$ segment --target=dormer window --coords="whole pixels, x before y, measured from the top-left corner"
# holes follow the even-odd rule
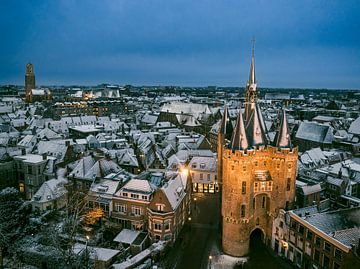
[[[206,165],[204,164],[206,163],[201,163],[200,166],[201,169],[204,169]]]

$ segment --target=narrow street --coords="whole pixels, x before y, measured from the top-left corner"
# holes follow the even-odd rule
[[[219,211],[220,209],[219,194],[210,194],[196,193],[192,195],[192,211],[191,220],[189,224],[185,226],[179,238],[167,255],[162,264],[163,268],[170,269],[195,269],[220,268],[226,268],[226,265],[222,265],[215,263],[216,260],[223,259],[215,255],[220,255],[218,250],[214,252],[214,246],[219,247],[220,242],[218,226],[219,224]],[[260,237],[256,236],[252,238],[250,249],[251,247],[250,257],[244,258],[248,261],[233,268],[249,269],[264,268],[270,269],[285,268],[293,268],[289,263],[278,257],[274,257],[262,242]],[[209,259],[210,254],[214,262],[211,265]],[[236,260],[237,258],[233,257],[229,257],[225,259]]]

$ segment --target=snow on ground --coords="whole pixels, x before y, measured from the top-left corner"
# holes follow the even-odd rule
[[[210,253],[208,261],[208,268],[217,269],[221,269],[232,268],[236,265],[239,265],[246,262],[248,259],[248,257],[235,257],[228,255],[225,254],[220,251],[215,241],[210,251]]]

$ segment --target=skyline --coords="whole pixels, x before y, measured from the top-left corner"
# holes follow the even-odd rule
[[[227,1],[226,5],[219,1],[174,1],[170,3],[159,1],[106,1],[99,3],[95,1],[61,1],[57,2],[35,1],[0,2],[3,15],[0,19],[0,27],[5,42],[1,43],[0,62],[0,84],[23,84],[26,63],[33,62],[38,85],[94,85],[102,83],[145,85],[205,86],[210,85],[244,87],[248,76],[251,54],[251,38],[256,37],[255,54],[258,84],[260,88],[301,88],[360,89],[360,19],[357,15],[360,10],[360,4],[356,1],[323,1],[299,3],[284,1],[269,4],[265,1],[246,3],[238,1]]]

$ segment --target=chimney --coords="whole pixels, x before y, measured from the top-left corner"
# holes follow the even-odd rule
[[[21,150],[21,155],[26,155],[26,150],[27,149],[23,148]]]
[[[47,153],[43,153],[42,155],[42,159],[45,160],[47,159]]]
[[[68,140],[65,141],[65,146],[68,147],[70,146],[70,141]]]

